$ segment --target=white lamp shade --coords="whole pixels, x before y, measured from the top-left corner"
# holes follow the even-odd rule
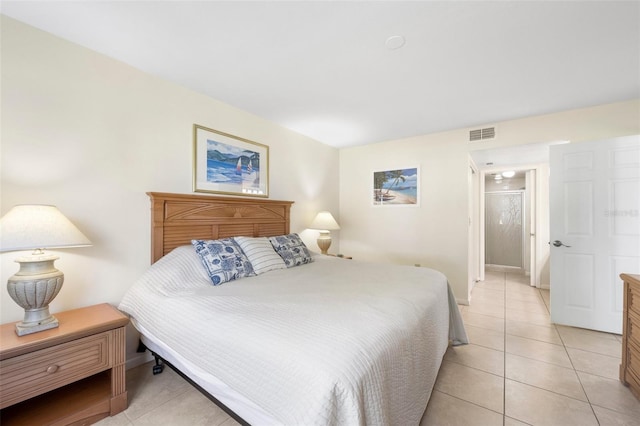
[[[311,229],[324,230],[339,230],[340,227],[330,212],[326,211],[320,211],[316,216],[310,226]]]
[[[9,210],[0,220],[0,252],[52,248],[64,248],[90,246],[91,244],[88,238],[71,223],[55,206],[45,205],[18,205]]]

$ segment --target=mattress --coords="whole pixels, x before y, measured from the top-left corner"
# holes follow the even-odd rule
[[[425,410],[444,354],[449,343],[464,344],[467,340],[458,309],[445,276],[432,269],[363,262],[319,255],[309,264],[232,281],[216,287],[212,286],[193,249],[186,245],[176,249],[154,264],[127,292],[119,307],[130,316],[147,346],[165,358],[250,424],[317,425],[418,425]]]

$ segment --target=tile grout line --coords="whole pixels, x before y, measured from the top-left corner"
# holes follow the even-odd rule
[[[504,414],[487,407],[471,401],[469,401],[455,395],[445,392],[441,390],[434,390],[434,392],[439,392],[452,398],[454,398],[458,400],[475,406],[498,414]]]
[[[581,402],[589,404],[590,411],[597,424],[602,424],[595,412],[595,407],[600,407],[601,405],[593,403],[587,392],[582,379],[579,374],[581,370],[577,369],[574,360],[569,354],[568,349],[575,349],[587,353],[609,358],[616,358],[612,355],[587,348],[568,346],[566,342],[567,337],[561,334],[558,325],[550,322],[550,302],[543,295],[542,289],[536,289],[536,292],[549,316],[550,329],[554,331],[558,337],[559,343],[548,342],[541,340],[539,341],[557,346],[562,346],[565,355],[569,361],[569,366],[564,366],[531,358],[537,361],[555,365],[561,368],[572,370],[583,392],[584,399],[581,399],[529,384],[525,382],[519,382],[538,389],[549,392]],[[506,425],[506,418],[511,416],[506,416],[506,383],[507,377],[506,372],[507,338],[509,335],[507,328],[507,312],[511,306],[507,293],[509,293],[509,283],[508,274],[505,273],[505,277],[501,280],[504,284],[503,292],[505,301],[503,309],[504,314],[503,323],[504,330],[503,334],[504,354],[503,367],[504,365],[503,386],[504,390],[503,397],[503,425]],[[609,380],[612,378],[588,371],[584,373],[602,377]],[[534,340],[539,339],[515,335],[513,336]],[[618,410],[605,407],[609,410],[616,411]],[[482,329],[484,326],[475,326]],[[621,339],[615,339],[619,343]],[[521,421],[515,417],[515,420]],[[494,349],[490,347],[487,349]]]
[[[600,421],[597,416],[594,409],[588,394],[583,384],[579,374],[575,367],[573,360],[569,354],[563,338],[561,334],[556,327],[556,331],[557,331],[563,345],[564,350],[568,358],[573,370],[576,377],[586,398],[590,408],[598,425],[600,425]]]
[[[564,351],[568,358],[575,375],[579,382],[582,390],[588,403],[592,413],[598,425],[600,425],[600,420],[596,414],[588,394],[584,386],[576,368],[574,362],[569,353],[563,337],[558,329],[556,324],[552,323],[554,328],[558,334],[563,347]],[[548,305],[547,308],[549,311],[549,316],[551,316],[550,309]],[[545,300],[545,305],[547,305],[546,302]],[[540,292],[540,289],[537,290]],[[542,297],[542,294],[539,295]]]
[[[507,295],[507,285],[506,283],[507,275],[505,271],[503,279],[503,291],[504,297],[503,312],[504,316],[503,323],[503,343],[504,347],[503,356],[503,426],[506,426],[506,373],[506,369],[507,331],[507,302],[508,304]]]

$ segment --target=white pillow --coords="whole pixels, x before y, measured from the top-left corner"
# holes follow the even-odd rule
[[[248,237],[234,237],[235,241],[242,249],[253,267],[255,273],[259,274],[273,270],[286,268],[285,263],[281,256],[275,251],[269,240],[265,237],[252,238]]]

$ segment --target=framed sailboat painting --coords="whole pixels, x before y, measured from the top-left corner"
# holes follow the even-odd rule
[[[206,192],[242,196],[269,197],[268,179],[269,157],[269,146],[194,124],[193,149],[194,153],[193,168],[193,192]]]

